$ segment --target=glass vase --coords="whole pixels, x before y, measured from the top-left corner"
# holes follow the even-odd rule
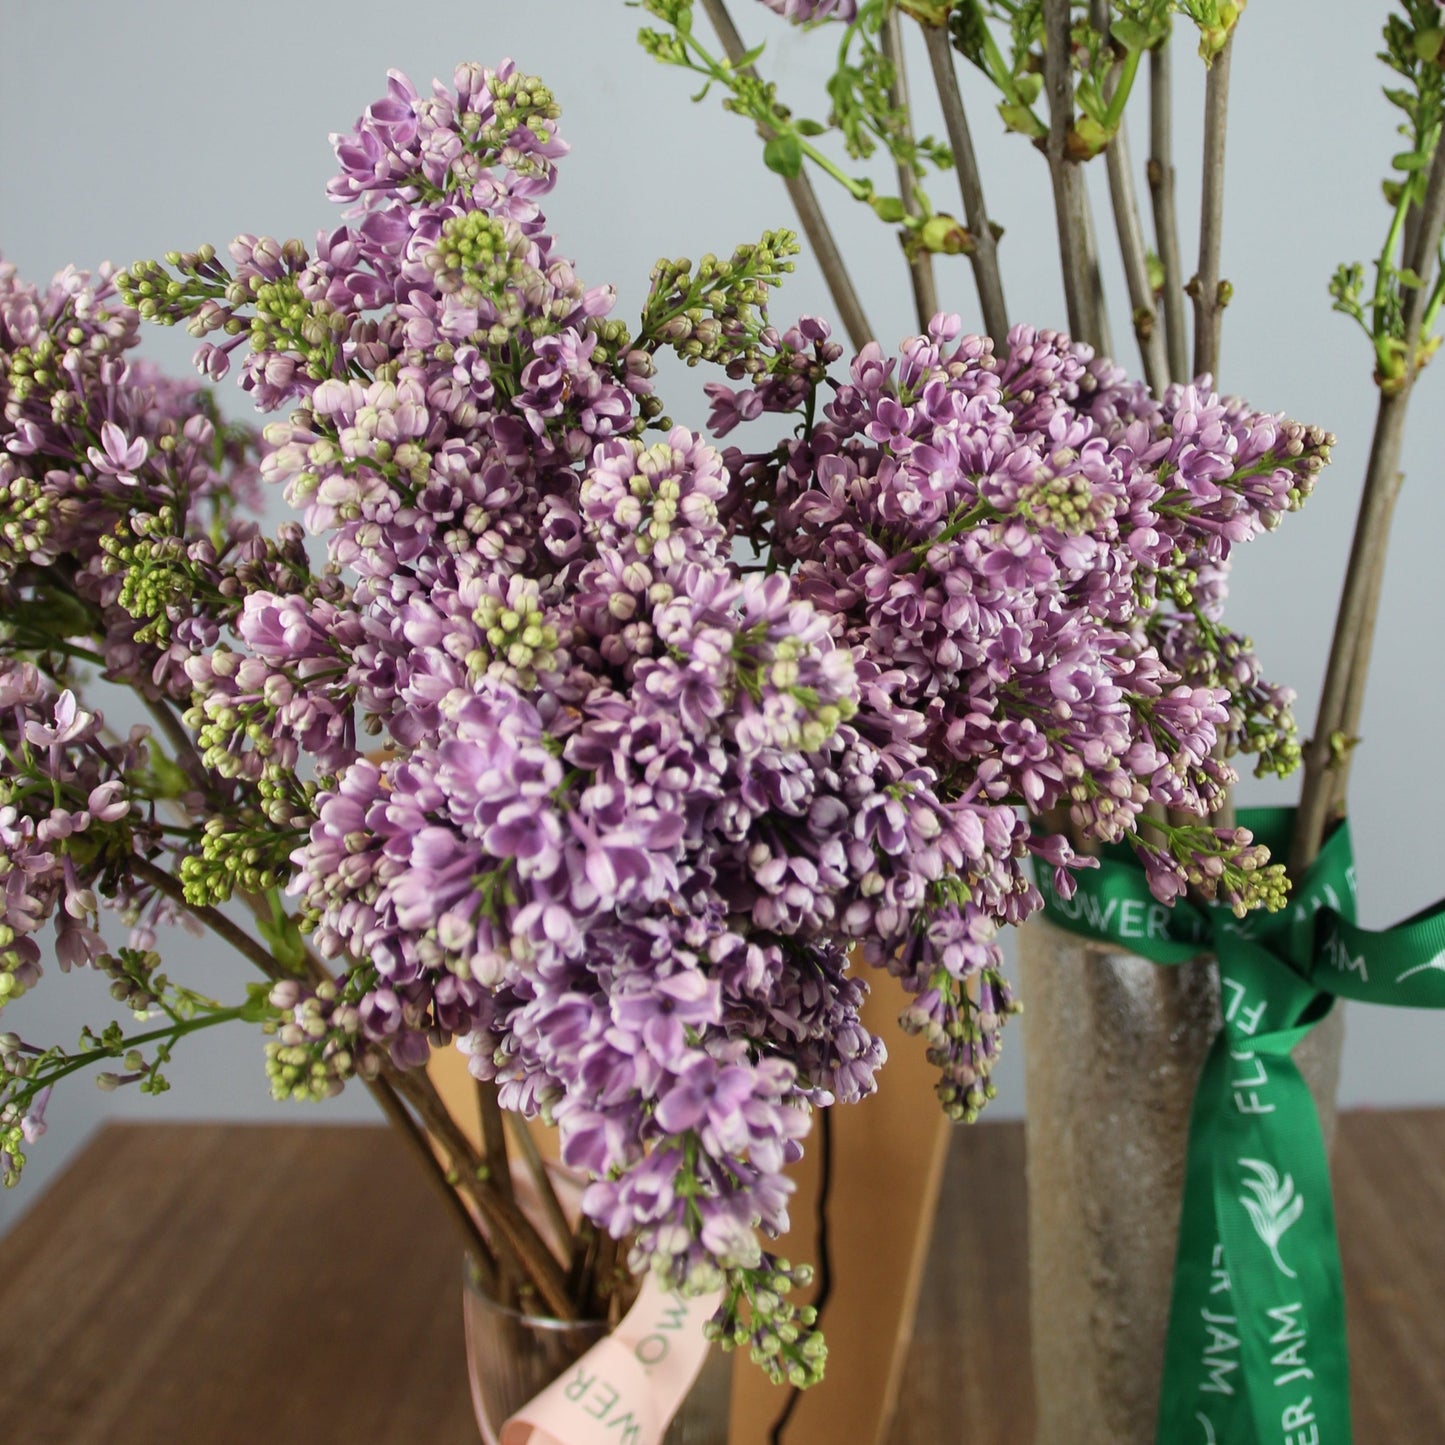
[[[469,1379],[476,1418],[484,1445],[497,1445],[504,1423],[607,1336],[610,1327],[603,1321],[570,1322],[524,1314],[498,1303],[483,1290],[469,1262],[464,1269],[463,1307]],[[700,1374],[663,1437],[663,1445],[728,1445],[732,1356],[713,1345]]]
[[[1019,932],[1020,990],[1026,1001],[1026,1118],[1032,1342],[1039,1445],[1153,1445],[1191,1109],[1197,1076],[1221,1022],[1219,972],[1209,957],[1171,968],[1073,935],[1035,917]],[[1340,1006],[1300,1044],[1295,1056],[1317,1102],[1327,1147],[1333,1139],[1343,1026]]]

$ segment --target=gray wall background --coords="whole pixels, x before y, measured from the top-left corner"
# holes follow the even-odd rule
[[[0,0],[0,252],[36,281],[68,263],[127,262],[249,231],[307,239],[336,220],[323,188],[334,167],[327,140],[383,90],[388,66],[423,84],[465,58],[492,64],[509,55],[561,97],[571,154],[545,209],[585,280],[616,283],[620,316],[635,317],[654,258],[719,251],[793,219],[780,183],[761,168],[756,137],[713,99],[690,105],[688,76],[653,65],[632,42],[641,15],[614,0],[435,0],[403,9],[381,0],[196,4],[191,0]],[[1387,4],[1374,0],[1328,6],[1286,0],[1249,7],[1234,58],[1224,262],[1237,298],[1225,317],[1222,383],[1257,404],[1329,426],[1340,436],[1335,461],[1305,513],[1239,556],[1232,617],[1256,638],[1269,669],[1298,688],[1302,727],[1313,717],[1376,401],[1365,340],[1330,310],[1325,283],[1338,261],[1372,257],[1388,221],[1377,183],[1396,144],[1375,50]],[[1365,924],[1387,926],[1445,893],[1438,817],[1445,803],[1438,749],[1445,696],[1441,672],[1442,398],[1445,376],[1427,375],[1417,396],[1352,801]],[[378,1116],[359,1087],[312,1113],[271,1103],[254,1034],[219,1030],[171,1066],[172,1092],[158,1099],[98,1093],[81,1080],[53,1100],[24,1184],[0,1197],[3,1231],[105,1117],[368,1121]],[[992,213],[1007,229],[1000,249],[1011,316],[1064,327],[1045,164],[1019,137],[1003,135],[978,75],[962,73]],[[1342,1089],[1349,1106],[1445,1103],[1438,1019],[1352,1006]],[[818,185],[881,341],[890,347],[912,327],[905,264],[872,215],[820,177]],[[745,37],[770,40],[764,65],[801,113],[821,114],[830,35],[799,36],[750,0],[734,0]],[[109,999],[94,977],[50,970],[41,987],[6,1013],[5,1024],[33,1041],[73,1040],[82,1023],[109,1018]],[[1181,222],[1187,268],[1195,251],[1202,75],[1185,36],[1176,53]],[[165,944],[172,974],[227,999],[241,992],[242,969],[208,940],[177,935]],[[1120,359],[1137,371],[1104,193],[1096,201]],[[775,319],[832,311],[820,278],[807,256],[774,308]],[[943,303],[980,326],[966,260],[939,258]],[[993,1116],[1022,1113],[1022,1024],[1014,1030]],[[670,411],[693,426],[704,420],[699,378],[680,369],[666,377]],[[144,349],[175,370],[189,365],[190,338],[153,329]],[[921,122],[941,134],[919,46],[907,54]],[[1294,786],[1245,781],[1242,802],[1289,802]],[[230,415],[247,415],[246,399],[228,382],[220,394]],[[950,177],[932,184],[939,206],[960,209]],[[1146,153],[1137,118],[1133,153]]]

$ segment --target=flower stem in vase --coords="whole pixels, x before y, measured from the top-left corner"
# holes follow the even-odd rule
[[[1047,153],[1053,189],[1062,270],[1070,336],[1102,351],[1103,347],[1103,326],[1098,304],[1085,179],[1077,161],[1070,157],[1069,144],[1073,126],[1073,86],[1071,66],[1070,0],[1045,0],[1045,85],[1050,113]]]
[[[1209,373],[1217,386],[1223,311],[1230,297],[1230,286],[1219,277],[1223,224],[1226,130],[1233,32],[1209,64],[1206,86],[1199,259],[1196,273],[1186,289],[1194,301],[1195,324],[1193,371],[1195,376]]]
[[[1008,316],[998,264],[996,237],[985,205],[982,183],[955,68],[946,26],[921,22],[958,176],[966,220],[972,237],[971,259],[985,325],[1000,356],[1006,351]]]
[[[785,186],[827,284],[840,319],[855,348],[863,347],[874,335],[835,239],[807,174],[800,170],[796,175],[784,177]],[[702,4],[732,65],[736,66],[748,53],[724,0],[702,0]],[[740,72],[756,78],[754,67],[747,65]]]
[[[1373,322],[1380,396],[1373,439],[1314,732],[1304,751],[1305,775],[1290,864],[1291,873],[1297,876],[1315,859],[1330,826],[1345,814],[1349,759],[1361,718],[1376,616],[1384,575],[1391,521],[1402,480],[1400,467],[1410,395],[1428,352],[1427,325],[1433,321],[1441,286],[1432,284],[1436,255],[1445,225],[1445,151],[1436,142],[1423,204],[1404,263],[1416,281],[1405,289],[1399,339],[1390,337],[1389,308],[1381,302],[1409,209],[1409,195],[1402,195],[1380,262]]]
[[[1188,379],[1188,341],[1175,196],[1175,171],[1172,158],[1172,72],[1169,39],[1150,50],[1150,152],[1147,169],[1154,223],[1155,245],[1162,272],[1160,306],[1168,360],[1168,381],[1182,382]]]
[[[879,37],[880,49],[891,65],[890,103],[899,116],[904,140],[912,144],[910,97],[897,10],[890,8],[883,19]],[[932,254],[920,248],[910,252],[908,259],[916,319],[921,330],[926,331],[928,324],[939,309]],[[915,180],[912,165],[900,156],[897,160],[897,172],[900,194],[906,213],[912,217],[922,213],[915,192]]]

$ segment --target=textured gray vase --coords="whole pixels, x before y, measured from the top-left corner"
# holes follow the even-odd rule
[[[1153,1445],[1189,1122],[1195,1083],[1221,1019],[1218,971],[1210,958],[1170,968],[1081,939],[1036,918],[1019,931],[1020,978],[1027,1019],[1026,1081],[1031,1311],[1038,1445]],[[1339,1007],[1308,1036],[1295,1055],[1319,1106],[1327,1146],[1333,1138],[1343,1023]]]

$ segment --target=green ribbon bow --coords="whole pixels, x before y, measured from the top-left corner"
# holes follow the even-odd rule
[[[1414,1007],[1445,1007],[1445,903],[1381,933],[1355,925],[1355,879],[1348,827],[1340,825],[1281,912],[1236,919],[1227,909],[1158,904],[1149,891],[1144,871],[1127,849],[1108,849],[1098,868],[1078,872],[1075,897],[1064,901],[1052,887],[1052,870],[1038,869],[1046,916],[1057,926],[1171,966],[1213,952],[1220,969],[1224,1023],[1202,1068],[1193,1108],[1156,1440],[1166,1445],[1348,1445],[1351,1438],[1344,1304],[1327,1160],[1313,1099],[1289,1053],[1330,1012],[1335,996]],[[1276,857],[1287,852],[1294,810],[1246,809],[1239,818]]]

